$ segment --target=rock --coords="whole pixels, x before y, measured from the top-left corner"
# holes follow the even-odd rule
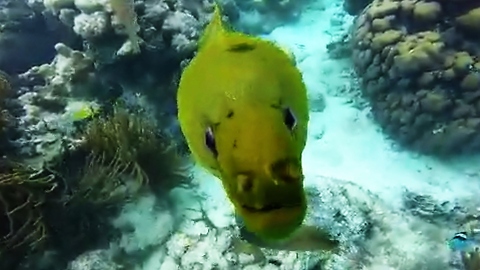
[[[79,256],[74,260],[69,263],[67,270],[116,270],[120,269],[120,266],[114,263],[110,252],[106,250],[95,250],[83,254]]]
[[[341,180],[319,177],[313,182],[320,183],[318,188],[307,187],[308,201],[310,208],[306,222],[326,229],[341,242],[340,252],[331,256],[323,265],[323,269],[396,269],[400,270],[423,269],[448,269],[448,251],[445,247],[443,239],[439,241],[431,237],[431,233],[438,233],[438,228],[432,229],[431,225],[425,222],[416,220],[410,213],[404,213],[392,210],[392,206],[370,192],[351,182]],[[432,249],[436,249],[436,253],[432,254]]]

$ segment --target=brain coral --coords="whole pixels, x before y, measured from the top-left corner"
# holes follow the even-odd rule
[[[388,135],[403,145],[427,154],[443,155],[480,150],[480,1],[473,0],[374,0],[356,19],[352,37],[353,59],[355,70],[361,81],[363,94],[370,102],[374,117]]]

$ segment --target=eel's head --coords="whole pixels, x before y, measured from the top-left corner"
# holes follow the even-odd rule
[[[269,107],[262,109],[256,108],[255,113],[243,110],[236,111],[229,120],[224,121],[207,131],[206,142],[216,156],[218,172],[228,196],[234,206],[237,213],[243,219],[247,229],[262,238],[275,240],[287,237],[301,225],[305,217],[306,211],[306,201],[303,186],[303,175],[301,163],[301,157],[304,146],[298,133],[303,131],[298,129],[294,112],[288,108],[274,107]]]

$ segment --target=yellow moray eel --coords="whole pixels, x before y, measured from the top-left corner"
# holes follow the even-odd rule
[[[244,222],[246,229],[262,239],[271,240],[285,239],[300,227],[306,215],[306,200],[303,187],[302,154],[307,138],[307,126],[309,118],[306,86],[299,71],[286,52],[272,42],[227,29],[222,21],[222,15],[217,5],[213,17],[199,42],[199,50],[182,74],[177,94],[178,116],[181,128],[194,158],[198,163],[220,179],[228,197],[234,206],[236,213]]]

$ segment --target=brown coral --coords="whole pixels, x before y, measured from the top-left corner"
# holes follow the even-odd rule
[[[470,10],[463,15],[460,16],[456,18],[456,23],[457,21],[458,25],[469,30],[476,32],[480,31],[480,7]]]
[[[84,170],[84,175],[80,181],[76,196],[97,203],[112,203],[135,195],[140,189],[148,184],[162,190],[167,191],[174,187],[188,183],[188,178],[184,173],[184,160],[178,153],[175,143],[171,137],[159,130],[156,124],[140,112],[132,113],[122,106],[115,106],[113,114],[109,116],[96,118],[89,125],[84,135],[85,139],[82,148],[91,153]]]
[[[371,18],[379,18],[383,17],[387,15],[391,15],[395,14],[398,10],[400,6],[400,3],[396,1],[390,0],[386,0],[384,1],[373,1],[373,2],[370,7],[365,10],[366,14]]]
[[[423,2],[421,1],[414,5],[413,12],[414,18],[420,21],[427,22],[431,22],[436,21],[440,19],[440,14],[442,10],[440,4],[436,2]]]
[[[480,118],[480,42],[477,37],[480,30],[480,5],[473,0],[464,0],[460,3],[453,1],[399,0],[374,0],[356,19],[352,35],[353,61],[356,71],[362,82],[362,92],[369,101],[375,118],[388,134],[403,144],[423,152],[439,154],[449,154],[454,152],[480,150],[480,128],[474,120]]]
[[[378,32],[382,32],[387,30],[391,28],[390,21],[388,18],[377,18],[372,20],[372,30]]]
[[[402,35],[401,31],[389,30],[386,31],[375,35],[372,40],[372,48],[379,50],[388,45],[390,45],[397,42],[402,36]]]
[[[56,188],[53,176],[48,174],[43,175],[42,173],[27,167],[20,165],[6,165],[3,161],[0,165],[1,172],[0,175],[0,232],[1,236],[0,247],[0,256],[3,252],[12,251],[18,248],[34,249],[46,239],[47,235],[46,229],[43,218],[41,207],[45,200],[45,196]]]

